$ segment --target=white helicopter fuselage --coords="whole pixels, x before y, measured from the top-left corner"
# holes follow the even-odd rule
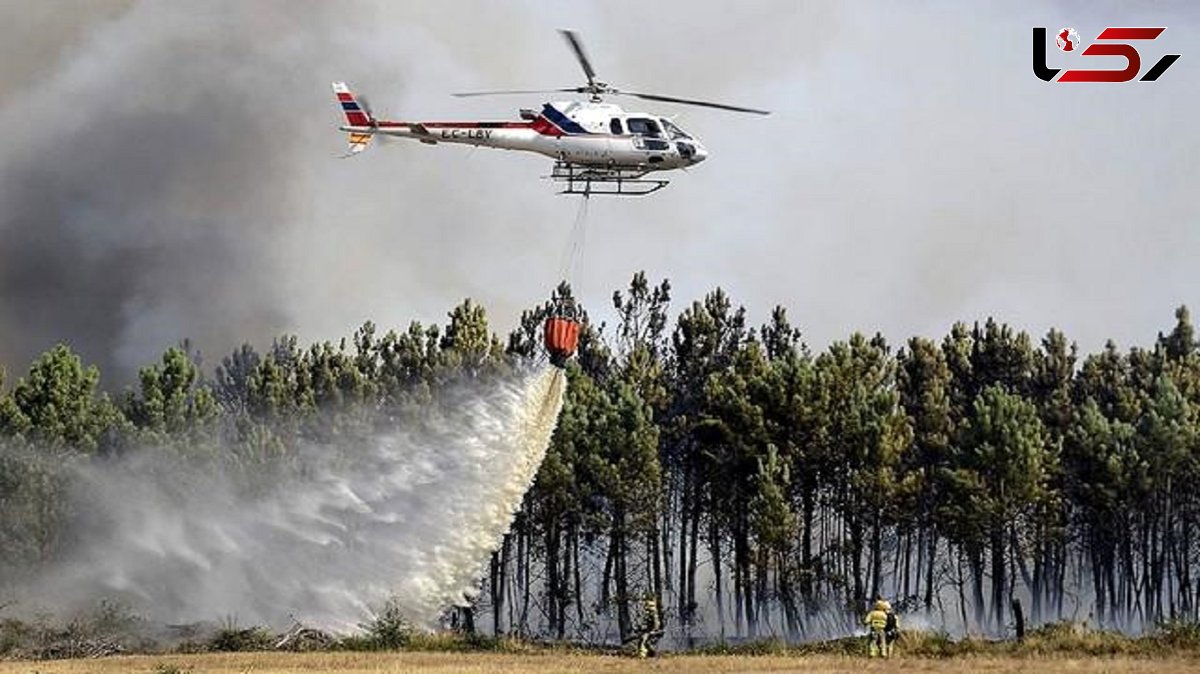
[[[628,112],[613,104],[598,102],[557,102],[545,104],[540,112],[522,110],[523,121],[438,122],[410,122],[375,120],[350,114],[355,102],[345,96],[343,107],[351,124],[340,127],[351,134],[352,153],[355,135],[382,135],[414,139],[427,144],[449,143],[537,153],[563,162],[588,167],[625,168],[654,171],[682,168],[695,165],[707,158],[707,152],[701,143],[666,118],[646,113]]]

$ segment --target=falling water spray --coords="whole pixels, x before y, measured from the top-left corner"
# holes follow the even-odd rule
[[[279,625],[291,619],[337,630],[352,629],[391,599],[414,624],[433,626],[447,606],[463,603],[473,596],[490,553],[499,546],[547,450],[564,398],[565,378],[561,370],[548,366],[452,395],[452,404],[428,404],[415,428],[381,433],[354,447],[315,445],[301,449],[301,476],[273,486],[264,494],[247,497],[227,472],[197,469],[194,465],[150,450],[104,466],[89,465],[77,472],[76,504],[86,514],[86,529],[68,559],[41,572],[28,586],[32,599],[62,608],[114,597],[151,619],[172,622],[236,617],[239,621]]]

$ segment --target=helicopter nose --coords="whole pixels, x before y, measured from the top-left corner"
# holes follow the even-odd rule
[[[708,152],[705,148],[697,146],[693,155],[691,158],[691,164],[697,164],[705,160],[708,156]]]

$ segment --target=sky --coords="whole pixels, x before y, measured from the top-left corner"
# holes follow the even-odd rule
[[[347,161],[329,81],[344,80],[369,97],[377,113],[395,119],[512,119],[540,97],[453,99],[455,90],[576,86],[583,76],[556,29],[579,30],[600,78],[622,88],[771,109],[769,118],[622,99],[620,105],[669,115],[704,142],[711,157],[649,198],[590,200],[585,242],[572,282],[594,319],[611,319],[610,296],[638,271],[671,280],[677,311],[719,285],[759,324],[781,303],[815,350],[857,331],[884,333],[894,345],[916,334],[940,339],[954,322],[995,318],[1036,335],[1058,326],[1086,352],[1112,338],[1122,347],[1150,344],[1181,303],[1200,308],[1200,7],[1187,2],[811,2],[146,2],[100,0],[35,3],[0,0],[0,363],[14,376],[52,344],[64,340],[118,384],[184,338],[200,348],[210,366],[243,341],[265,348],[276,334],[295,333],[304,341],[340,338],[368,319],[385,329],[438,321],[465,296],[485,304],[499,332],[513,328],[521,310],[545,299],[562,272],[579,204],[542,180],[551,162],[535,155],[393,141]],[[1139,45],[1144,71],[1163,53],[1183,55],[1157,83],[1046,84],[1031,72],[1031,27],[1075,27],[1086,44],[1106,26],[1167,26],[1160,39]],[[1064,53],[1048,46],[1049,67],[1120,67],[1120,59]]]

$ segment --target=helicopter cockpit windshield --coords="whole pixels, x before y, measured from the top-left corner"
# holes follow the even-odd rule
[[[641,117],[630,117],[626,121],[630,134],[654,138],[658,138],[662,137],[658,122],[652,119]]]
[[[692,140],[692,137],[670,121],[664,118],[661,121],[663,127],[666,132],[669,139],[674,140],[678,140],[682,139],[687,140]]]

